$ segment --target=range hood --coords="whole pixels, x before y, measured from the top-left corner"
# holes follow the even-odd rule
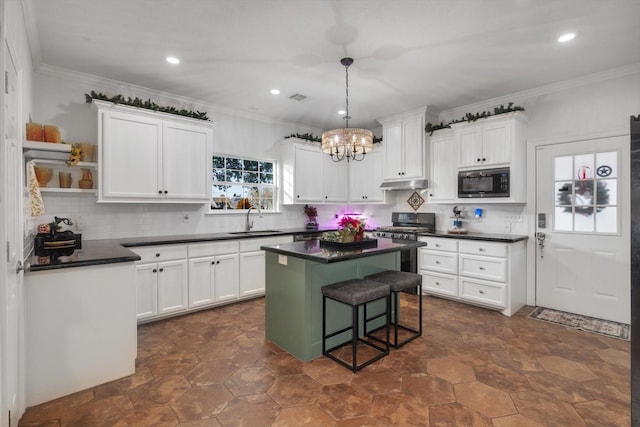
[[[409,180],[403,181],[383,182],[380,187],[380,189],[385,190],[413,190],[424,189],[428,188],[428,180],[423,179],[421,180]]]

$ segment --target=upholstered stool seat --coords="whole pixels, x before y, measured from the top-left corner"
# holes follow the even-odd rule
[[[394,348],[398,348],[412,340],[422,335],[422,276],[414,273],[399,271],[384,271],[367,276],[365,276],[365,280],[371,280],[380,282],[389,286],[391,294],[392,319],[390,322],[393,327],[394,332],[393,336],[394,340],[391,344]],[[418,323],[417,328],[399,324],[400,313],[399,294],[401,292],[409,293],[414,292],[418,295]],[[398,336],[399,328],[411,332],[408,336],[400,342]],[[370,338],[383,341],[371,334]]]
[[[360,279],[353,279],[324,286],[321,290],[323,297],[322,353],[326,356],[355,372],[389,354],[390,291],[389,286],[379,282]],[[351,315],[351,325],[336,331],[327,334],[327,299],[350,306],[352,310]],[[364,337],[368,335],[367,324],[375,320],[385,317],[384,326],[386,330],[386,342],[379,340],[384,343],[384,348],[359,336],[359,309],[362,305],[363,313]],[[377,350],[377,354],[362,363],[358,364],[357,359],[357,345],[359,341]],[[384,311],[371,317],[367,317],[367,304],[384,299]],[[350,343],[352,355],[350,364],[332,353]],[[327,340],[351,330],[351,337],[346,340],[327,349]]]

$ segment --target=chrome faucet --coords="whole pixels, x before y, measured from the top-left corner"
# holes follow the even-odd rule
[[[253,221],[250,220],[250,215],[251,211],[255,209],[258,211],[259,217],[260,218],[262,218],[262,213],[260,207],[254,207],[252,206],[248,209],[247,214],[245,227],[245,231],[249,231],[252,229],[253,225]]]

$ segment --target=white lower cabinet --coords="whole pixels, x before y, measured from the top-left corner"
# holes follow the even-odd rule
[[[240,241],[240,298],[264,295],[265,291],[265,252],[259,248],[264,245],[272,245],[282,243],[287,243],[292,241],[292,236],[276,236],[270,237],[251,239],[244,239]]]
[[[451,238],[420,237],[419,240],[427,242],[427,246],[419,249],[419,270],[423,277],[423,292],[499,310],[505,315],[510,316],[524,306],[526,298],[525,287],[525,258],[526,242],[505,243]]]
[[[260,246],[292,242],[292,236],[270,236],[268,237],[185,244],[134,247],[129,248],[142,257],[135,265],[136,299],[137,322],[147,322],[177,314],[263,295],[265,291],[265,255]]]
[[[194,308],[207,306],[217,303],[236,300],[239,296],[239,270],[238,241],[225,241],[223,242],[216,242],[200,243],[188,245],[189,265],[189,308]]]
[[[160,246],[136,247],[130,249],[142,257],[136,264],[136,311],[138,321],[144,320],[187,310],[187,250],[186,245],[164,245]]]

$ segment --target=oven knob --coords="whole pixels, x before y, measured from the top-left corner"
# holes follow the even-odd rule
[[[404,239],[409,239],[409,235],[407,234],[403,234],[402,237]]]

